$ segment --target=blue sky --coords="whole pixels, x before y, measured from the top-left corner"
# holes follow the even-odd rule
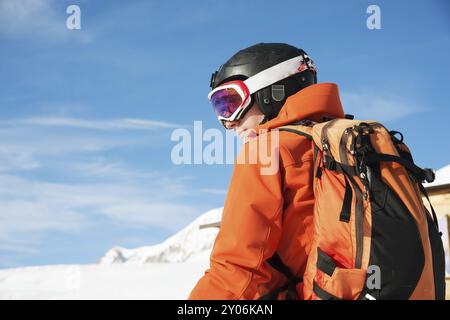
[[[0,0],[0,268],[57,263],[93,263],[112,246],[133,247],[158,243],[205,211],[223,205],[233,165],[173,165],[170,156],[174,143],[170,138],[174,128],[192,128],[194,121],[203,121],[203,127],[221,129],[206,99],[209,88],[210,74],[238,50],[259,42],[286,42],[305,49],[319,66],[318,81],[338,83],[345,109],[359,118],[377,118],[389,127],[403,132],[419,165],[439,169],[450,162],[449,133],[450,7],[448,1],[300,1],[112,1]],[[66,25],[66,7],[75,3],[81,7],[81,30],[67,30]],[[371,3],[381,7],[381,31],[366,28],[367,8]]]

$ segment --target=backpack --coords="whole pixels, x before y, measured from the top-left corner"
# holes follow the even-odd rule
[[[351,115],[344,119],[333,119],[319,123],[306,120],[280,127],[279,131],[288,131],[310,138],[314,151],[314,237],[303,279],[294,275],[276,253],[268,262],[287,277],[288,283],[281,290],[288,290],[286,298],[295,299],[296,288],[303,288],[304,299],[322,300],[435,299],[445,299],[445,259],[443,246],[435,212],[430,203],[431,213],[425,207],[421,194],[429,200],[422,182],[434,181],[434,172],[430,169],[422,169],[415,165],[410,151],[403,141],[403,135],[396,131],[388,131],[380,122],[355,120]]]

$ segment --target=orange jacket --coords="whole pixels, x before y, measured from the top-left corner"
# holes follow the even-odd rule
[[[260,170],[262,165],[259,161],[255,163],[235,163],[233,174],[223,210],[221,227],[215,242],[210,259],[210,267],[191,292],[189,299],[256,299],[286,283],[284,276],[270,266],[266,261],[277,251],[285,264],[298,276],[302,276],[304,272],[313,234],[312,218],[314,201],[312,185],[313,154],[311,141],[296,134],[284,131],[279,131],[279,170],[270,175],[262,175]],[[257,127],[256,129],[271,129],[303,119],[307,119],[320,122],[324,116],[342,118],[344,114],[339,97],[337,85],[330,83],[323,83],[310,86],[289,97],[277,117]],[[248,142],[244,146],[238,158],[248,153],[252,143]],[[297,287],[298,295],[302,297],[301,283]],[[264,134],[269,141],[272,135]]]

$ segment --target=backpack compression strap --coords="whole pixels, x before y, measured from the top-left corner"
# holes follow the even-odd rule
[[[286,299],[289,300],[295,300],[297,297],[296,286],[298,283],[303,281],[303,277],[298,277],[293,274],[289,267],[285,265],[278,253],[279,252],[275,252],[273,256],[266,261],[276,270],[284,275],[288,280],[288,281],[285,285],[278,288],[260,297],[259,300],[277,300],[278,294],[286,290],[287,290]]]

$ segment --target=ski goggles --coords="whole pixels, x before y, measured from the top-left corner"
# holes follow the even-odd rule
[[[258,73],[244,81],[238,80],[230,81],[223,84],[214,89],[208,94],[208,98],[212,105],[214,111],[220,122],[229,121],[236,121],[241,119],[251,105],[251,95],[260,90],[281,80],[306,70],[311,70],[316,72],[316,67],[313,61],[305,54],[290,59],[269,68]]]
[[[227,82],[211,91],[208,97],[212,105],[216,115],[220,121],[232,121],[239,120],[251,103],[251,95],[249,89],[243,81],[236,80],[234,81]]]

